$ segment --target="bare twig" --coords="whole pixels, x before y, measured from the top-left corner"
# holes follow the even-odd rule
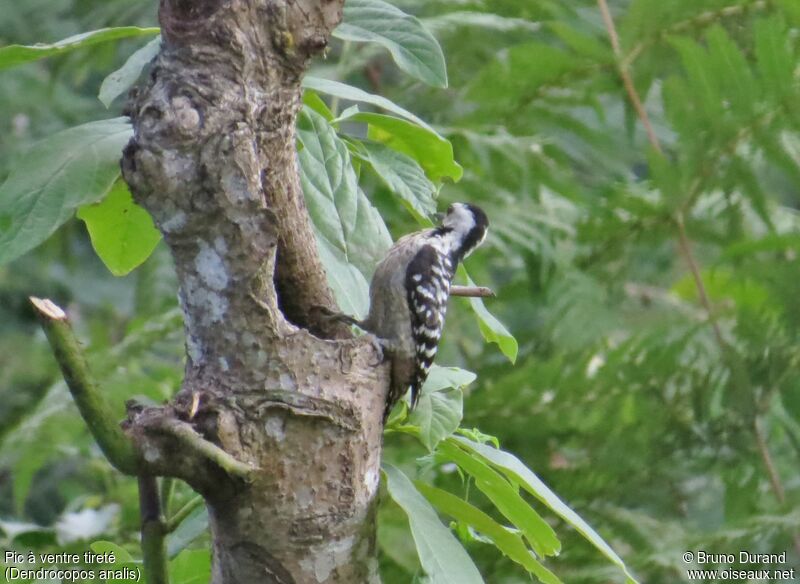
[[[785,491],[778,474],[767,445],[763,429],[757,418],[756,418],[753,425],[757,441],[757,445],[765,466],[777,500],[782,506],[786,501]]]
[[[753,421],[754,431],[758,449],[768,475],[775,496],[781,506],[786,505],[786,496],[784,488],[768,447],[766,436],[757,416]],[[796,551],[800,554],[800,535],[796,531],[793,535],[793,540]]]
[[[707,313],[708,319],[713,331],[715,338],[723,353],[727,351],[728,346],[722,335],[711,305],[709,297],[704,283],[702,277],[699,266],[692,252],[690,242],[685,228],[683,214],[684,213],[680,212],[676,215],[676,222],[678,229],[678,239],[681,252],[685,259],[689,267],[701,304]]]
[[[606,0],[598,0],[598,5],[600,9],[604,23],[608,32],[613,51],[619,63],[619,73],[629,98],[635,110],[645,129],[652,147],[659,153],[663,153],[660,143],[654,131],[652,124],[639,96],[628,70],[622,60],[623,57],[617,32]]]
[[[29,298],[37,314],[68,387],[81,415],[105,456],[114,467],[126,474],[136,474],[139,466],[139,456],[133,444],[115,420],[112,409],[104,398],[91,374],[82,349],[68,321],[66,313],[49,299]]]
[[[160,500],[157,485],[157,480],[154,476],[146,475],[140,475],[138,479],[141,523],[141,545],[143,557],[143,570],[148,584],[169,584],[165,538],[166,532],[164,519],[161,511]]]
[[[606,0],[598,0],[598,5],[609,36],[613,51],[619,63],[618,70],[627,94],[647,134],[649,143],[654,150],[663,156],[663,149],[655,132],[648,114],[642,103],[634,84],[628,68],[624,62],[618,35]],[[727,349],[727,345],[723,338],[707,293],[700,271],[699,266],[693,254],[690,242],[685,226],[683,212],[679,211],[674,218],[677,227],[679,248],[690,270],[700,301],[708,316],[709,321],[713,329],[715,337],[724,353]]]
[[[450,289],[451,296],[469,297],[490,298],[495,297],[494,291],[487,287],[453,285]]]
[[[678,34],[694,27],[705,27],[718,22],[722,19],[737,16],[748,11],[760,11],[769,7],[769,3],[765,0],[757,0],[751,3],[737,4],[723,7],[717,10],[709,10],[687,19],[672,24],[655,35],[638,43],[628,54],[622,62],[627,69],[642,53],[646,49],[668,38],[672,35]]]

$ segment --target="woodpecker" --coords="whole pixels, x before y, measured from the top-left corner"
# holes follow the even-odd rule
[[[355,324],[376,336],[391,361],[391,385],[384,417],[411,387],[411,409],[415,407],[436,354],[443,330],[451,283],[458,264],[484,241],[488,228],[488,217],[479,207],[466,203],[455,203],[450,205],[439,226],[409,234],[399,239],[389,250],[377,267],[370,283],[370,309],[366,319]]]

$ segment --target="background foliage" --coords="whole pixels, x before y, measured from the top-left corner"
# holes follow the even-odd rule
[[[422,578],[425,552],[408,534],[437,528],[426,499],[447,518],[487,583],[529,582],[526,569],[549,581],[528,558],[562,550],[544,563],[565,582],[623,582],[626,576],[566,524],[552,499],[534,504],[542,488],[481,456],[498,452],[450,435],[460,419],[464,384],[462,428],[478,427],[517,455],[610,543],[641,582],[673,582],[685,579],[684,550],[788,552],[788,566],[800,567],[796,538],[800,517],[800,306],[799,302],[800,104],[798,85],[800,10],[794,0],[611,1],[627,69],[649,115],[664,156],[655,151],[626,95],[598,6],[586,0],[412,1],[394,3],[424,25],[395,12],[374,14],[375,2],[348,0],[347,25],[339,30],[330,55],[314,67],[298,125],[304,185],[333,287],[344,310],[362,312],[371,266],[393,236],[418,228],[434,208],[465,199],[485,207],[493,224],[489,242],[466,263],[472,279],[498,292],[487,305],[514,335],[515,341],[478,306],[454,299],[438,364],[464,369],[438,369],[421,410],[408,420],[398,411],[386,439],[388,495],[381,512],[382,567],[386,584]],[[71,195],[42,232],[61,226],[40,247],[0,267],[0,536],[2,547],[81,550],[98,539],[111,540],[137,556],[136,483],[111,471],[80,421],[27,306],[27,295],[49,296],[68,306],[102,386],[122,417],[126,398],[166,400],[180,385],[182,342],[174,276],[162,243],[137,270],[114,278],[91,248],[103,249],[102,215],[130,205],[112,174]],[[120,116],[125,101],[106,85],[104,108],[96,96],[104,79],[152,39],[152,32],[131,31],[128,39],[96,44],[0,72],[0,256],[11,257],[13,186],[41,171],[41,139],[78,124]],[[0,2],[0,45],[49,42],[109,26],[154,26],[156,9],[150,0]],[[176,484],[169,507],[188,517],[170,537],[175,582],[190,581],[206,564],[203,511],[192,506],[192,494]],[[149,254],[149,243],[135,238],[136,246],[111,249],[102,259],[114,273],[125,273]],[[679,240],[683,222],[698,269],[693,276]],[[113,119],[102,123],[104,140],[125,140]],[[380,29],[392,17],[407,24]],[[476,577],[467,566],[460,582]]]

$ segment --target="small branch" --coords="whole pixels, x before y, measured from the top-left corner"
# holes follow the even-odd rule
[[[58,306],[48,299],[29,297],[36,312],[68,387],[81,415],[102,451],[111,464],[121,472],[128,474],[136,474],[139,466],[139,457],[134,445],[115,421],[112,409],[104,398],[91,374],[82,349],[68,321],[66,313]]]
[[[654,150],[663,156],[663,149],[655,132],[647,111],[644,107],[636,89],[629,71],[624,61],[616,28],[606,0],[597,0],[600,11],[609,36],[613,51],[618,61],[618,70],[629,99],[646,131],[650,144]],[[677,226],[679,248],[691,272],[700,302],[707,314],[717,342],[724,354],[728,348],[715,317],[700,271],[699,266],[693,254],[684,221],[683,212],[679,211],[674,219]]]
[[[171,534],[194,510],[203,505],[204,499],[200,495],[194,497],[183,506],[172,516],[168,520],[166,526],[166,531]]]
[[[141,545],[143,557],[143,571],[148,584],[169,584],[165,539],[166,533],[164,519],[162,515],[156,477],[148,475],[140,475],[138,479],[141,523]]]
[[[652,146],[658,153],[663,154],[662,148],[653,128],[652,124],[639,96],[632,79],[626,66],[622,60],[623,57],[616,29],[606,0],[598,0],[598,5],[600,9],[604,23],[608,32],[613,51],[618,61],[619,65],[618,69],[626,91],[631,102],[646,131],[649,140]]]
[[[757,417],[753,421],[754,430],[759,453],[766,469],[774,495],[781,506],[785,506],[786,502],[786,497],[785,490],[767,444],[766,437]],[[800,535],[796,531],[793,535],[794,547],[800,555]]]
[[[786,501],[785,491],[782,484],[768,448],[763,430],[757,418],[754,421],[754,429],[757,441],[758,449],[767,471],[773,491],[780,505],[784,505]]]
[[[702,277],[699,266],[695,259],[691,249],[691,245],[685,227],[683,213],[679,212],[676,217],[676,223],[678,228],[679,244],[682,253],[689,267],[700,301],[706,312],[714,334],[717,343],[724,353],[728,350],[728,346],[721,333],[719,325],[714,314],[708,294],[704,283]]]
[[[496,295],[493,290],[487,287],[470,286],[452,285],[450,289],[450,296],[468,297],[491,298],[495,297]]]
[[[760,11],[769,7],[769,3],[765,0],[757,0],[749,4],[737,4],[730,6],[726,6],[718,10],[710,10],[682,21],[671,24],[652,37],[639,42],[628,54],[622,62],[626,67],[630,66],[644,50],[674,35],[685,31],[693,27],[706,27],[719,22],[721,19],[738,16],[748,11]]]
[[[230,475],[248,480],[255,469],[249,465],[239,461],[220,447],[205,439],[188,424],[173,418],[161,417],[153,428],[154,429],[173,436],[190,452],[196,454],[205,459],[212,462]]]

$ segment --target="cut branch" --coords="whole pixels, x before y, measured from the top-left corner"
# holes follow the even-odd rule
[[[452,285],[450,291],[451,296],[469,297],[492,298],[496,296],[493,290],[487,287]]]
[[[127,474],[137,474],[141,462],[134,445],[116,422],[112,409],[99,390],[91,374],[82,349],[68,321],[66,313],[49,299],[29,298],[37,314],[68,387],[81,415],[102,451],[112,465],[120,471]]]

